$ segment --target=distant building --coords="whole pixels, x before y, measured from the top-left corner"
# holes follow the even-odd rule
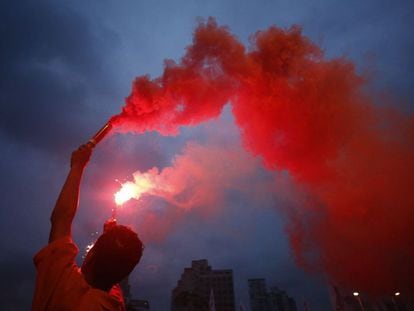
[[[271,288],[268,294],[269,299],[272,311],[296,311],[297,309],[295,300],[291,297],[289,297],[285,291],[281,290],[276,287],[272,287],[274,288]]]
[[[192,262],[191,268],[185,268],[177,285],[172,291],[171,310],[174,311],[235,311],[233,276],[232,270],[228,269],[222,270],[213,270],[209,265],[206,259],[193,261]]]
[[[297,311],[296,304],[293,298],[289,297],[286,292],[275,287],[268,290],[266,284],[266,280],[262,278],[248,280],[249,288],[249,292],[251,311]]]
[[[131,299],[127,305],[126,307],[126,311],[146,311],[150,310],[150,306],[148,301],[146,300]]]
[[[248,280],[249,290],[250,306],[252,311],[270,311],[270,302],[268,298],[268,295],[266,283],[265,279],[261,278],[262,279],[250,279]]]
[[[395,293],[388,296],[382,297],[372,297],[364,293],[342,289],[333,285],[330,288],[330,293],[332,305],[334,311],[359,311],[363,310],[388,311],[414,311],[414,297],[399,292],[396,296]]]
[[[128,276],[124,278],[119,284],[121,288],[125,303],[127,305],[131,297],[130,288],[129,280],[129,276]]]
[[[126,308],[126,311],[146,311],[150,310],[150,305],[148,301],[146,300],[131,299],[131,290],[129,281],[129,277],[125,277],[119,284],[122,290]]]

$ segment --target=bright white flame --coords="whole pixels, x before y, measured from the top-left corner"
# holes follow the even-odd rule
[[[359,293],[357,292],[353,292],[354,297],[355,296],[359,296]]]
[[[395,295],[395,296],[399,296],[400,294],[400,292],[396,292]]]
[[[141,197],[142,194],[149,192],[155,188],[155,184],[153,180],[152,175],[148,173],[141,174],[140,172],[135,172],[133,178],[134,176],[134,182],[129,181],[123,184],[120,190],[114,195],[115,201],[117,205],[121,205],[133,198],[137,200]]]
[[[120,190],[114,195],[115,201],[117,205],[121,205],[125,203],[127,201],[136,196],[138,192],[136,185],[130,182],[126,182],[128,183],[123,184]]]

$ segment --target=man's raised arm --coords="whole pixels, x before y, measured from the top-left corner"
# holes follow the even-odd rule
[[[51,216],[51,223],[52,225],[49,238],[49,243],[66,236],[71,237],[71,232],[72,222],[76,213],[77,207],[78,208],[80,184],[83,171],[90,158],[92,151],[92,146],[89,144],[80,146],[76,151],[72,152],[70,171],[64,184]]]

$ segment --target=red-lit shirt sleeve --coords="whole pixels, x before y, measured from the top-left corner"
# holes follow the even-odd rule
[[[36,286],[32,308],[33,311],[58,310],[62,311],[71,310],[81,310],[96,311],[107,310],[124,311],[125,307],[120,288],[116,286],[108,293],[98,289],[92,288],[85,280],[79,269],[75,263],[75,258],[79,250],[69,237],[65,237],[54,241],[38,252],[34,259],[34,263],[37,270]]]
[[[32,310],[47,310],[51,299],[60,279],[61,279],[63,274],[69,269],[77,269],[74,260],[79,250],[69,237],[65,237],[54,241],[46,246],[35,255],[34,262],[37,271],[35,292],[33,301]]]

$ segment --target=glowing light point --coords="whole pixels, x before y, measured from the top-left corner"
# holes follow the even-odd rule
[[[353,292],[353,294],[355,297],[359,296],[359,293],[357,292]]]
[[[115,202],[117,205],[121,205],[125,203],[127,201],[134,197],[138,194],[136,187],[136,185],[132,183],[126,183],[124,184],[123,184],[121,189],[114,195],[115,201]]]
[[[400,292],[396,292],[395,295],[395,296],[399,296],[400,294]]]
[[[157,170],[152,170],[147,173],[142,174],[138,171],[139,172],[134,173],[134,181],[129,181],[123,184],[122,185],[120,190],[114,195],[115,203],[119,206],[131,199],[139,200],[141,195],[152,191],[156,186],[153,181],[152,174],[157,173]]]

